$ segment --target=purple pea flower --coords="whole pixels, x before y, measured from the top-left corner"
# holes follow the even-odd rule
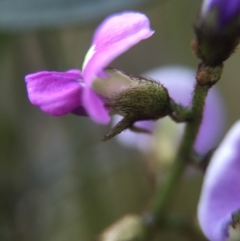
[[[235,50],[239,42],[240,30],[240,0],[204,0],[200,14],[195,25],[195,32],[196,38],[194,42],[192,42],[192,49],[198,58],[200,58],[205,65],[210,66],[214,68],[221,68],[224,61],[228,59]]]
[[[239,17],[240,11],[240,1],[238,0],[204,0],[202,7],[202,11],[201,13],[203,18],[208,17],[206,16],[211,15],[212,12],[216,13],[217,22],[219,27],[224,27],[234,19],[238,17]]]
[[[205,176],[199,203],[198,206],[198,217],[201,228],[208,239],[212,241],[226,241],[230,237],[232,240],[236,226],[238,226],[240,219],[239,220],[240,198],[240,124],[239,120],[230,130],[214,154],[208,167]],[[238,219],[234,221],[234,215],[238,215]],[[237,239],[233,240],[239,240],[239,235]]]
[[[70,70],[66,72],[58,72],[50,71],[52,72],[45,71],[39,72],[32,74],[26,76],[27,89],[29,98],[31,103],[41,108],[45,112],[51,115],[56,116],[60,116],[66,114],[79,108],[80,98],[82,94],[85,84],[83,81],[82,73],[78,70]],[[83,114],[84,112],[84,108],[82,108]]]
[[[63,72],[44,71],[27,75],[25,79],[27,86],[28,95],[31,103],[37,106],[43,111],[51,115],[58,116],[64,115],[71,112],[82,115],[88,115],[95,121],[102,124],[106,124],[110,121],[109,110],[104,105],[105,98],[109,96],[104,96],[96,92],[93,88],[94,83],[96,79],[103,79],[102,85],[107,85],[110,83],[106,79],[114,80],[104,69],[112,60],[142,40],[151,36],[155,32],[151,30],[148,18],[143,14],[135,12],[125,12],[112,15],[103,21],[101,25],[97,29],[94,35],[91,46],[86,56],[83,64],[82,71],[78,70],[71,70]],[[112,92],[117,92],[121,87],[127,85],[125,80],[121,81],[118,82]]]
[[[216,147],[223,133],[226,121],[224,105],[215,86],[209,92],[208,96],[207,96],[203,119],[197,139],[194,146],[195,150],[199,153],[204,155],[205,154],[212,149]],[[170,97],[176,102],[186,106],[190,105],[195,79],[195,73],[191,68],[176,66],[169,66],[151,70],[143,74],[143,76],[149,77],[160,81],[168,90]],[[140,121],[135,123],[134,125],[139,128],[145,129],[154,134],[150,135],[142,133],[137,133],[130,130],[126,130],[117,136],[117,138],[124,146],[137,148],[144,151],[150,151],[155,141],[153,137],[159,130],[159,135],[163,136],[163,133],[167,127],[172,128],[174,125],[167,124],[165,121],[172,122],[172,120],[167,117],[156,122],[152,121]],[[174,130],[175,134],[167,133],[173,136],[172,140],[176,145],[180,142],[184,124],[176,124]],[[114,123],[119,121],[120,115],[113,118]]]

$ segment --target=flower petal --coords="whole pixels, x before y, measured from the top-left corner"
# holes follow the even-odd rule
[[[215,16],[217,16],[217,20],[219,27],[224,27],[229,23],[236,17],[240,14],[240,1],[232,0],[206,0],[203,2],[202,9],[202,17],[204,18],[211,14],[211,12],[216,10],[219,13]]]
[[[110,122],[110,119],[109,112],[104,106],[104,99],[102,98],[97,94],[90,88],[86,86],[83,93],[83,104],[85,107],[89,116],[95,121],[98,123],[102,124],[106,124]]]
[[[240,208],[240,177],[239,173],[240,167],[240,121],[238,121],[231,129],[215,153],[207,169],[205,176],[198,208],[198,217],[200,225],[205,235],[212,241],[223,241],[227,240],[228,234],[227,230],[229,222],[231,221],[231,214]]]
[[[98,28],[95,33],[93,40],[92,45],[87,54],[84,61],[83,66],[83,74],[84,80],[87,86],[91,87],[92,83],[96,77],[103,78],[109,77],[104,73],[103,68],[107,66],[112,60],[142,40],[147,38],[151,36],[153,32],[150,28],[148,18],[143,14],[135,12],[124,12],[120,14],[115,14],[107,18]],[[100,123],[106,123],[110,121],[110,119],[106,110],[103,106],[103,102],[101,100],[97,100],[98,96],[89,90],[84,95],[84,103],[87,107],[89,102],[91,103],[91,107],[89,111],[89,115],[96,121]]]
[[[103,21],[96,31],[93,40],[92,45],[89,51],[86,56],[83,66],[83,74],[86,84],[90,86],[95,77],[101,74],[103,68],[105,67],[114,59],[142,40],[147,38],[151,36],[154,32],[150,29],[149,22],[148,18],[143,14],[135,12],[125,12],[112,15]]]
[[[45,71],[39,72],[32,74],[26,75],[25,79],[27,86],[28,95],[29,99],[32,104],[37,106],[45,112],[49,114],[54,116],[58,116],[66,114],[70,112],[74,109],[81,105],[81,96],[83,87],[82,78],[82,73],[78,70],[71,70],[66,72],[51,72]]]
[[[132,84],[136,83],[135,82],[131,80],[130,76],[119,70],[111,68],[108,68],[104,70],[106,75],[104,79],[102,78],[95,78],[93,83],[91,87],[92,90],[98,94],[107,98],[110,98],[117,93],[121,92],[122,91]]]
[[[115,94],[123,90],[132,83],[131,80],[128,75],[127,75],[120,71],[116,69],[105,69],[105,73],[104,78],[95,78],[94,82],[92,85],[91,89],[87,86],[86,86],[84,95],[83,96],[83,103],[90,116],[91,116],[93,120],[101,124],[107,124],[110,120],[109,113],[108,115],[109,111],[108,109],[104,107],[104,99],[106,99],[110,98]]]

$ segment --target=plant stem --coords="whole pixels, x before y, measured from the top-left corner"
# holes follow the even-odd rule
[[[167,178],[165,183],[163,187],[157,192],[153,203],[152,210],[154,225],[159,224],[163,221],[165,215],[173,194],[181,177],[184,170],[188,163],[189,157],[194,145],[202,119],[204,109],[205,101],[209,88],[209,86],[205,85],[200,85],[196,83],[192,100],[191,110],[191,121],[187,122],[186,125],[182,141],[172,167]]]
[[[191,110],[188,108],[178,103],[176,103],[172,98],[170,102],[171,114],[170,112],[169,117],[173,119],[176,123],[180,123],[190,121],[192,117],[191,114]]]

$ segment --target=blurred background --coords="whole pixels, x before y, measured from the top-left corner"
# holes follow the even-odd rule
[[[147,163],[151,157],[121,146],[114,138],[104,144],[100,140],[111,126],[100,126],[86,118],[69,115],[58,117],[49,116],[30,104],[28,100],[24,79],[26,74],[42,70],[50,70],[63,71],[74,68],[81,68],[84,57],[90,45],[92,36],[97,26],[108,14],[124,10],[135,10],[144,12],[150,19],[152,28],[156,31],[153,36],[137,45],[110,64],[129,73],[138,75],[152,68],[171,64],[197,67],[198,61],[191,53],[190,42],[194,38],[193,27],[201,5],[201,0],[35,0],[0,0],[0,199],[0,241],[17,241],[90,241],[106,227],[127,213],[141,213],[148,206],[155,188],[155,179]],[[227,106],[228,114],[228,127],[239,118],[238,102],[239,98],[240,54],[238,50],[226,63],[223,76],[218,86]],[[201,186],[201,174],[183,180],[177,193],[172,208],[177,213],[183,213],[187,217],[194,217]],[[188,240],[185,236],[177,234],[170,230],[162,230],[159,240]]]

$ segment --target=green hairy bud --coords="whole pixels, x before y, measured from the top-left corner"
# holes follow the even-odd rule
[[[149,79],[142,77],[136,77],[131,75],[127,75],[123,73],[118,71],[118,73],[125,77],[124,79],[128,78],[129,82],[129,85],[124,84],[124,87],[118,92],[113,93],[106,102],[105,106],[111,109],[111,114],[119,114],[123,116],[123,119],[102,139],[105,141],[113,137],[128,128],[132,128],[136,121],[147,120],[156,120],[169,114],[170,112],[170,98],[167,89],[157,81]],[[116,75],[116,70],[112,69],[112,70]]]

